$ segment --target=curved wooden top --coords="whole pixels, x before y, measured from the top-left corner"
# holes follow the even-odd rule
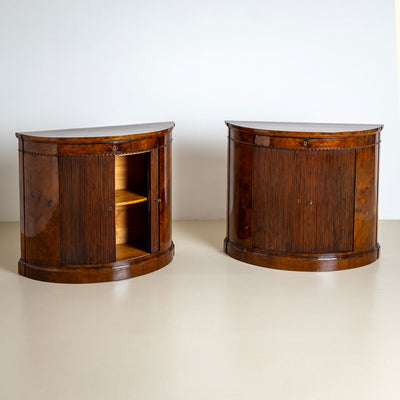
[[[305,123],[283,122],[241,121],[224,121],[229,128],[237,129],[241,131],[245,131],[259,135],[290,137],[310,137],[315,138],[320,137],[324,138],[331,137],[353,136],[373,134],[383,130],[383,125],[365,124],[347,124],[325,123]]]
[[[162,136],[172,131],[175,124],[171,120],[170,122],[164,122],[140,124],[102,127],[98,127],[75,129],[51,130],[45,131],[27,132],[15,133],[19,139],[31,141],[58,143],[69,143],[76,142],[78,138],[80,143],[99,143],[120,140],[136,140],[149,137]]]

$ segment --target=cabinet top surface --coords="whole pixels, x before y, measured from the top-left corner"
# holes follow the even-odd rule
[[[155,133],[164,133],[172,130],[174,126],[174,122],[169,122],[147,123],[143,124],[125,125],[101,127],[98,127],[75,129],[49,130],[45,131],[21,132],[16,134],[17,138],[26,137],[27,139],[32,138],[55,139],[70,139],[77,138],[81,139],[106,138],[125,138],[131,135],[139,135]]]
[[[383,128],[383,125],[375,124],[350,124],[328,123],[305,123],[285,122],[241,121],[226,121],[226,125],[231,128],[239,128],[259,134],[274,135],[274,134],[278,135],[282,133],[315,134],[328,136],[334,134],[363,134],[377,132]]]

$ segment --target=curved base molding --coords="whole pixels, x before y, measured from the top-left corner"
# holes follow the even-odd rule
[[[101,265],[65,265],[54,267],[40,266],[24,262],[21,258],[19,261],[19,273],[32,279],[49,282],[64,283],[90,283],[122,280],[146,274],[162,268],[172,261],[174,254],[174,243],[165,251],[156,253],[143,257],[123,260],[108,264]]]
[[[237,260],[259,266],[282,270],[319,272],[343,270],[355,268],[367,265],[377,260],[379,257],[380,246],[378,242],[375,247],[365,252],[357,253],[312,254],[303,255],[287,254],[272,252],[249,250],[232,243],[228,238],[225,238],[224,245],[224,249],[226,253]]]

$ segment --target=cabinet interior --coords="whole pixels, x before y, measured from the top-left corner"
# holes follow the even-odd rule
[[[150,250],[149,245],[148,206],[149,184],[148,174],[149,164],[149,152],[129,155],[119,155],[115,156],[115,202],[116,256],[116,260],[139,257],[149,254]]]

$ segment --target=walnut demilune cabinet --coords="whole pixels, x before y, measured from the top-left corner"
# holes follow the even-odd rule
[[[30,278],[53,282],[79,283],[118,280],[141,275],[161,268],[171,262],[174,252],[174,247],[171,237],[171,149],[173,122],[148,124],[52,131],[17,133],[19,145],[21,242],[21,258],[19,262],[19,273]]]
[[[379,257],[379,245],[377,241],[377,226],[379,149],[381,125],[331,124],[322,124],[228,121],[229,132],[228,145],[228,195],[227,236],[225,240],[225,251],[236,259],[260,266],[281,269],[311,271],[323,271],[353,268],[371,263]]]

